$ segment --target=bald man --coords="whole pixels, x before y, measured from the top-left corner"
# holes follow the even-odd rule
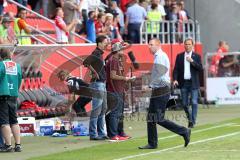
[[[170,95],[170,81],[169,72],[170,64],[169,59],[166,53],[162,51],[161,46],[160,40],[154,38],[149,41],[149,48],[151,52],[154,56],[154,60],[153,67],[151,73],[151,79],[150,83],[149,88],[151,88],[152,92],[150,99],[150,101],[147,118],[147,126],[148,140],[148,144],[145,146],[139,147],[139,149],[154,149],[158,147],[158,139],[157,128],[156,124],[158,124],[163,127],[183,137],[185,142],[184,146],[187,147],[187,146],[190,141],[191,130],[185,127],[179,125],[169,120],[165,119],[165,115],[166,105],[169,99]]]

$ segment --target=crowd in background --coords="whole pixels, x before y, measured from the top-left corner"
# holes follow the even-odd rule
[[[70,33],[75,31],[75,32],[82,35],[86,35],[87,39],[92,42],[95,42],[96,36],[101,35],[107,35],[110,39],[129,40],[135,43],[139,43],[140,31],[140,25],[146,20],[149,22],[147,31],[150,33],[155,33],[160,31],[159,24],[150,24],[150,22],[160,22],[164,20],[178,22],[178,23],[187,22],[190,18],[188,13],[184,6],[184,0],[113,0],[33,0],[14,0],[16,1],[24,6],[30,5],[33,10],[51,19],[55,19],[55,25],[58,43],[74,43],[74,36]],[[6,6],[6,0],[0,0],[0,14],[4,15],[4,6]],[[178,30],[182,30],[184,29],[179,26]]]

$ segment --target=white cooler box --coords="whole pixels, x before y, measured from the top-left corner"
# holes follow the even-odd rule
[[[20,127],[20,130],[21,136],[34,136],[36,128],[36,122],[34,117],[20,117],[17,119]]]

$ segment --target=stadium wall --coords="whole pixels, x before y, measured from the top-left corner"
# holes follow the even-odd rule
[[[58,69],[65,69],[70,71],[74,71],[74,75],[78,76],[80,75],[84,76],[84,75],[86,71],[85,67],[82,66],[82,59],[83,59],[90,54],[95,49],[95,45],[91,45],[93,46],[70,47],[67,48],[70,50],[79,56],[80,57],[73,57],[70,59],[77,63],[73,63],[73,62],[68,60],[57,53],[52,53],[47,59],[47,61],[51,63],[57,67],[57,68],[53,69],[52,67],[53,72],[51,72],[47,70],[42,67],[41,69],[43,73],[43,79],[46,83],[50,85],[50,86],[55,83],[55,80],[53,74],[54,74],[60,70]],[[140,68],[137,70],[133,70],[134,72],[137,71],[148,71],[151,69],[153,61],[153,56],[150,52],[148,46],[144,44],[145,45],[133,45],[126,49],[124,52],[127,58],[126,60],[127,64],[125,70],[128,71],[131,65],[130,59],[127,56],[127,52],[132,51],[136,57],[136,61],[140,64]],[[177,54],[185,50],[183,44],[169,44],[167,45],[162,45],[162,49],[166,52],[169,57],[171,66],[171,72],[173,68]],[[195,50],[202,55],[202,45],[200,44],[196,44],[195,46]],[[110,53],[108,52],[104,54],[105,57]],[[46,66],[44,63],[41,65]]]
[[[191,17],[194,18],[194,7],[195,9],[195,18],[199,21],[200,25],[201,33],[201,41],[204,47],[202,52],[212,52],[216,50],[218,41],[221,40],[225,40],[229,43],[230,47],[230,51],[239,51],[240,49],[239,42],[240,44],[240,23],[239,19],[240,15],[240,2],[239,0],[185,0],[185,4],[186,8],[189,12]],[[195,1],[195,8],[194,5],[194,1]]]

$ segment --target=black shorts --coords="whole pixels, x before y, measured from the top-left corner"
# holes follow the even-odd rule
[[[17,113],[16,115],[17,107],[17,98],[13,97],[0,96],[0,126],[3,125],[9,124],[11,125],[16,124],[18,123],[17,118]]]

